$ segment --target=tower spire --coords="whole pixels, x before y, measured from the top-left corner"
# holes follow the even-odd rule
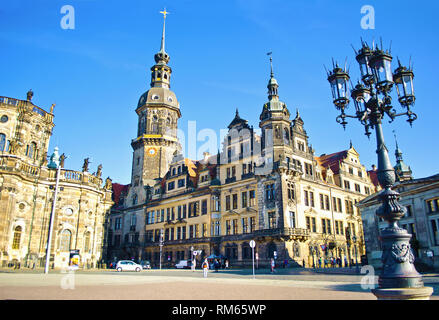
[[[269,100],[276,99],[277,99],[278,95],[278,85],[277,81],[274,77],[273,67],[272,60],[272,56],[271,58],[272,52],[268,52],[267,55],[270,56],[270,78],[269,82],[267,86],[268,90],[268,94]]]
[[[166,15],[170,13],[166,11],[166,8],[162,11],[159,12],[162,13],[164,18],[163,23],[163,28],[161,42],[161,47],[160,52],[165,52],[165,25]]]

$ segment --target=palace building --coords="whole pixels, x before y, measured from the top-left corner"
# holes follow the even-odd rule
[[[0,261],[2,268],[11,264],[30,267],[43,267],[46,259],[46,250],[50,217],[52,212],[57,173],[57,169],[48,165],[48,156],[49,142],[54,125],[53,104],[48,113],[32,102],[33,91],[29,91],[25,100],[0,96]],[[109,210],[113,204],[112,197],[111,182],[109,178],[104,188],[101,176],[101,165],[95,174],[88,173],[88,164],[84,163],[82,172],[60,168],[58,193],[54,215],[50,261],[50,267],[63,268],[69,265],[71,249],[80,254],[80,267],[93,267],[102,259],[104,222]],[[63,168],[65,158],[63,153],[60,165]]]
[[[165,50],[164,24],[160,51],[154,57],[156,63],[151,68],[150,89],[141,95],[136,110],[138,117],[137,137],[132,140],[133,155],[131,184],[127,185],[113,184],[115,204],[107,221],[105,258],[108,262],[123,259],[150,260],[153,265],[172,265],[182,259],[191,259],[193,251],[198,252],[197,260],[214,256],[227,258],[232,265],[252,265],[252,252],[249,241],[256,240],[255,251],[261,265],[273,258],[283,262],[286,258],[290,264],[310,266],[318,264],[319,258],[340,258],[344,261],[359,261],[365,253],[362,220],[355,204],[376,190],[368,172],[360,162],[359,155],[352,145],[343,151],[317,156],[311,146],[304,122],[298,110],[292,118],[287,106],[280,98],[272,66],[268,84],[268,96],[261,109],[259,126],[262,134],[257,134],[237,110],[218,154],[213,155],[205,153],[202,160],[184,158],[176,133],[181,112],[176,94],[170,90],[172,69],[168,66],[170,57]]]

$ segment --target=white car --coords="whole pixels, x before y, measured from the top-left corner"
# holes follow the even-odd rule
[[[142,266],[132,261],[128,260],[122,260],[117,262],[116,269],[118,272],[127,271],[134,271],[139,272],[142,270]]]
[[[180,269],[186,268],[190,268],[192,264],[192,261],[190,260],[180,260],[175,266],[177,269],[182,268]]]

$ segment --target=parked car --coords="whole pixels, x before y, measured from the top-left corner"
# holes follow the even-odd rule
[[[150,261],[144,260],[140,262],[140,264],[144,270],[147,269],[151,269],[151,265]]]
[[[192,262],[191,260],[180,260],[176,265],[175,263],[175,267],[178,269],[189,268],[191,268]]]
[[[119,272],[126,271],[134,271],[139,272],[143,269],[141,265],[129,260],[119,260],[116,266],[116,270]]]

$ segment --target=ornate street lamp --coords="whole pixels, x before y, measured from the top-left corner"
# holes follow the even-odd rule
[[[356,246],[357,238],[355,234],[352,239],[353,240],[355,255],[355,261],[356,269],[356,273],[359,273],[358,259],[357,250],[357,244]]]
[[[392,75],[391,68],[392,57],[389,51],[377,48],[369,48],[366,43],[362,41],[362,48],[356,54],[356,59],[360,66],[361,80],[350,93],[355,105],[355,115],[349,115],[345,113],[349,103],[347,96],[349,74],[336,65],[333,70],[327,73],[332,92],[334,105],[341,113],[335,120],[345,128],[347,123],[346,118],[357,118],[365,128],[365,135],[370,136],[369,128],[375,129],[377,141],[378,167],[377,173],[378,181],[383,189],[377,196],[382,204],[375,213],[389,223],[381,233],[383,270],[379,278],[379,288],[371,291],[380,299],[406,299],[421,298],[428,299],[432,293],[432,288],[424,287],[422,277],[416,270],[414,266],[414,257],[409,242],[412,236],[404,229],[400,228],[397,223],[400,218],[404,216],[406,209],[398,203],[399,194],[391,189],[395,181],[395,173],[390,161],[382,130],[382,121],[386,114],[391,122],[398,116],[407,115],[410,126],[417,117],[410,109],[415,100],[413,85],[413,72],[410,68],[406,68],[400,65]],[[392,100],[389,94],[396,83],[399,103],[407,110],[402,113],[396,113],[391,104]]]

